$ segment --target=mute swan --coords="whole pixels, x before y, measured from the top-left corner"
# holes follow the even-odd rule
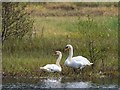
[[[86,60],[88,59],[82,56],[79,56],[73,57],[73,49],[72,45],[68,44],[67,46],[66,44],[65,51],[68,50],[69,50],[69,55],[64,64],[67,66],[74,68],[80,68],[81,69],[88,65],[89,65],[89,66],[93,64],[92,62],[91,64],[89,60]]]
[[[56,64],[48,64],[43,67],[40,67],[40,69],[50,72],[61,72],[62,70],[62,69],[59,63],[60,63],[62,57],[62,53],[60,51],[56,51],[54,55],[58,55],[58,57],[56,61]]]

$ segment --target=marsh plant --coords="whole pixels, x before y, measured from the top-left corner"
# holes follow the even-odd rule
[[[101,31],[100,29],[97,35],[99,36],[96,36],[94,37],[95,32],[96,34],[96,29],[97,31],[100,27],[99,28],[99,23],[97,23],[93,20],[95,19],[93,18],[88,15],[87,15],[85,20],[81,20],[79,16],[78,21],[78,29],[79,33],[83,33],[83,37],[87,38],[85,40],[85,42],[87,50],[87,54],[88,58],[95,64],[91,67],[93,68],[94,66],[95,68],[96,62],[101,61],[102,69],[104,72],[104,60],[106,60],[106,53],[108,49],[106,48],[108,47],[102,46],[100,45],[105,42],[99,41],[99,39],[100,37],[102,41],[102,39],[101,35],[102,37],[104,33],[100,33]],[[105,26],[102,27],[105,28]],[[109,32],[108,33],[109,35]],[[95,38],[96,37],[96,40]]]

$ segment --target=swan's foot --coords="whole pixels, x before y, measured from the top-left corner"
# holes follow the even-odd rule
[[[84,72],[83,68],[79,70],[81,71],[80,74],[84,74]]]
[[[79,74],[80,72],[78,71],[80,70],[76,68],[75,70],[75,68],[73,69],[74,73]]]
[[[76,73],[77,72],[75,68],[73,68],[73,72]]]

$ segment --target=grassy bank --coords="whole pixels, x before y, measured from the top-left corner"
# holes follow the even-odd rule
[[[44,18],[36,17],[35,19],[36,21],[34,30],[36,30],[36,34],[32,37],[31,38],[27,38],[27,37],[22,40],[10,40],[6,42],[5,43],[3,47],[3,71],[6,73],[16,74],[19,73],[29,73],[33,72],[40,73],[43,71],[39,71],[39,67],[44,65],[48,63],[54,63],[56,59],[52,54],[55,50],[61,50],[63,53],[63,58],[61,62],[62,66],[64,62],[67,57],[68,53],[69,52],[64,52],[62,51],[66,44],[72,44],[74,48],[74,56],[78,55],[82,55],[86,57],[92,62],[95,64],[94,68],[96,69],[92,70],[91,68],[90,72],[93,71],[97,72],[97,73],[101,71],[108,73],[112,73],[116,72],[117,68],[117,57],[118,59],[117,52],[118,49],[117,44],[117,17],[107,17],[101,18],[103,17],[97,17],[93,18],[94,22],[90,22],[88,23],[88,18],[86,17],[81,18],[73,17],[75,18],[70,17],[64,18],[65,17],[56,18],[52,17]],[[69,69],[63,66],[63,72],[61,73],[65,74],[66,73],[66,69]],[[67,71],[73,73],[72,69]],[[43,30],[39,27],[44,27],[44,30]],[[91,24],[91,27],[86,25]]]
[[[14,75],[22,76],[20,75],[27,76],[49,76],[47,75],[56,76],[62,75],[67,76],[74,76],[76,77],[80,75],[95,77],[106,75],[111,77],[118,76],[118,70],[117,72],[118,64],[118,34],[118,17],[113,15],[105,16],[94,16],[90,15],[82,16],[69,16],[68,14],[68,17],[60,16],[59,17],[55,16],[42,17],[39,15],[35,14],[31,17],[35,19],[33,31],[27,36],[25,37],[21,40],[9,40],[5,42],[4,41],[3,50],[3,62],[2,60],[3,65],[3,69],[4,75],[8,75],[16,76]],[[83,70],[82,74],[81,73],[80,69],[75,72],[70,68],[65,67],[63,64],[68,55],[68,52],[63,52],[63,48],[68,44],[71,44],[74,48],[74,56],[81,55],[87,57],[90,61],[94,63],[94,67],[87,67]],[[52,73],[50,74],[46,72],[39,70],[39,67],[44,65],[48,63],[55,63],[56,59],[52,54],[55,50],[61,50],[63,54],[63,59],[62,57],[61,63],[63,70],[61,73]]]

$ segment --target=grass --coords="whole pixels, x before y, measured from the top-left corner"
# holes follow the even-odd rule
[[[89,15],[98,16],[102,15],[105,16],[117,16],[118,14],[118,5],[117,1],[116,3],[111,2],[113,3],[94,3],[96,2],[92,3],[93,2],[89,3],[91,2],[87,3],[89,2],[85,3],[81,3],[83,2],[79,3],[78,2],[76,3],[43,3],[45,4],[41,3],[33,3],[35,4],[37,5],[30,4],[27,9],[28,12],[32,12],[32,15],[35,16],[39,16],[43,17],[52,16],[56,17],[67,16],[65,17],[72,16],[85,16],[89,14]]]
[[[118,64],[118,56],[117,51],[118,53],[118,46],[117,48],[118,42],[118,27],[118,17],[113,15],[113,16],[84,16],[78,17],[80,16],[73,16],[63,17],[65,16],[57,17],[52,17],[54,16],[47,17],[43,17],[35,15],[34,17],[35,21],[33,30],[35,33],[28,37],[27,36],[25,37],[21,40],[9,40],[4,43],[3,48],[3,71],[5,75],[29,75],[33,75],[41,76],[48,75],[55,76],[53,75],[60,76],[58,75],[72,76],[76,76],[71,68],[65,67],[63,64],[68,55],[68,52],[63,52],[63,48],[68,44],[69,44],[73,45],[74,49],[74,56],[81,55],[87,57],[90,61],[94,63],[94,67],[86,67],[83,74],[87,76],[97,76],[95,77],[102,75],[98,72],[102,71],[102,74],[109,76],[118,76],[118,70],[117,72]],[[55,63],[56,58],[51,54],[56,50],[61,50],[63,54],[63,57],[61,61],[61,66],[62,64],[63,69],[62,73],[51,74],[39,70],[39,67],[44,65],[48,63]],[[77,72],[77,76],[81,75],[79,69]]]

